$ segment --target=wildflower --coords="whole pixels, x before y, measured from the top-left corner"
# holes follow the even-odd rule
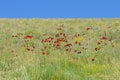
[[[59,37],[59,36],[58,32],[55,36],[55,37]]]
[[[32,48],[35,48],[35,46],[32,46]]]
[[[91,58],[91,61],[95,61],[95,58]]]
[[[100,48],[96,47],[95,50],[96,51],[100,50]]]
[[[67,52],[71,50],[70,48],[66,48],[66,50]]]
[[[27,35],[23,38],[26,39],[30,39],[34,36],[30,35]]]
[[[107,39],[106,36],[102,36],[101,39],[102,40],[106,40]]]
[[[75,44],[78,44],[77,40],[76,42],[75,40]]]
[[[46,47],[48,46],[44,46],[44,49],[48,48]]]
[[[97,45],[100,45],[102,43],[98,42],[97,41]]]
[[[66,44],[65,47],[71,47],[73,45],[69,43],[70,44]]]
[[[30,51],[30,48],[26,48],[27,51]]]
[[[57,44],[56,47],[58,49],[60,49],[60,44]]]
[[[42,50],[42,55],[45,55],[47,53],[43,51]]]
[[[63,36],[66,37],[66,35],[67,34],[63,33]]]
[[[75,38],[75,42],[79,42],[83,40],[85,38],[82,36],[77,37]]]

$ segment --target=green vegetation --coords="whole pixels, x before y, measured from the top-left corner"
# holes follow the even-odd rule
[[[119,78],[120,72],[120,19],[0,19],[0,80],[120,80],[120,76]]]

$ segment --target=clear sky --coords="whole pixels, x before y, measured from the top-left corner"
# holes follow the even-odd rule
[[[120,18],[120,0],[0,0],[0,18]]]

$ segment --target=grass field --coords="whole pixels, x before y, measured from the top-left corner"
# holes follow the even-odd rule
[[[0,80],[120,80],[120,25],[120,19],[0,19]]]

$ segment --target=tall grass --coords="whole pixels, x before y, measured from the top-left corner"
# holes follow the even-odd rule
[[[118,80],[120,79],[119,75],[120,75],[120,24],[120,19],[0,19],[0,80]],[[56,49],[55,47],[51,47],[48,43],[41,43],[42,39],[45,39],[49,37],[53,37],[57,39],[54,35],[60,32],[65,33],[67,36],[67,42],[61,42],[60,45],[61,49]],[[84,37],[83,40],[78,39],[78,42],[80,42],[80,45],[74,43],[74,37],[72,37],[76,34],[78,34],[83,37]],[[66,43],[71,43],[72,47],[70,51],[66,51],[64,45],[68,44]],[[107,39],[103,40],[102,41],[100,45],[98,45],[98,42],[102,40],[99,39],[103,36],[107,37]],[[26,35],[32,35],[32,38],[25,41],[25,39],[24,39]],[[41,50],[44,46],[48,46],[45,50],[45,55]],[[31,50],[26,49],[26,46],[30,47]],[[62,28],[62,30],[57,30],[58,28]],[[32,47],[34,44],[35,48],[33,49]],[[99,49],[100,47],[100,50],[96,50],[97,48]],[[76,49],[79,52],[75,52]],[[84,46],[85,50],[82,49]],[[23,34],[18,34],[21,33]],[[110,41],[108,40],[111,39]]]

